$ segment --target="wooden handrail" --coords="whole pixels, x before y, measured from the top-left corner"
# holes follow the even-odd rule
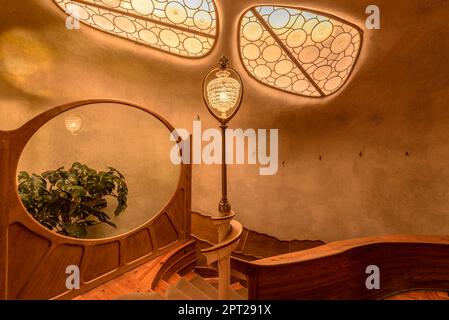
[[[231,220],[230,223],[230,231],[227,237],[221,242],[211,247],[201,250],[201,251],[208,259],[208,264],[212,263],[218,260],[213,261],[209,262],[209,257],[213,257],[215,255],[218,257],[223,255],[223,253],[227,254],[228,253],[230,254],[237,244],[242,234],[243,228],[241,224],[235,220]]]
[[[234,215],[232,212],[231,214],[221,218],[222,219],[210,219],[213,224],[216,228],[218,243],[208,248],[201,250],[201,252],[206,258],[208,266],[216,262],[218,263],[218,298],[221,300],[228,300],[230,291],[231,268],[230,264],[232,251],[238,246],[241,235],[242,235],[243,229],[242,225],[238,222],[232,219]],[[207,232],[207,236],[211,237],[210,232]],[[212,238],[216,238],[213,235]]]
[[[209,218],[215,223],[230,221],[235,217],[235,213],[233,212],[225,216],[219,216],[217,217],[213,216]]]
[[[243,230],[241,240],[233,253],[234,256],[240,257],[246,260],[252,260],[261,259],[291,252],[295,252],[310,249],[319,246],[326,244],[320,240],[308,240],[304,239],[300,240],[296,239],[286,240],[281,240],[269,235],[265,234],[243,227]],[[216,228],[214,226],[214,222],[213,217],[197,211],[191,211],[192,230],[192,237],[202,242],[212,245],[217,244],[218,240]]]
[[[273,265],[281,263],[292,263],[310,260],[311,259],[316,259],[342,253],[346,251],[370,245],[394,243],[425,244],[444,244],[449,245],[449,236],[428,236],[398,235],[394,235],[392,236],[385,236],[367,237],[333,242],[313,249],[295,252],[276,256],[257,260],[257,265]]]
[[[153,291],[156,288],[160,280],[168,280],[173,274],[178,272],[188,265],[190,264],[194,264],[196,260],[195,253],[195,249],[196,241],[192,240],[182,245],[171,250],[164,259],[161,260],[158,267],[154,271],[155,275],[151,283],[150,287]]]
[[[249,299],[381,299],[398,292],[419,289],[449,290],[449,237],[427,236],[402,236],[381,236],[333,242],[323,246],[299,252],[281,255],[249,262],[233,258],[231,264],[233,269],[247,276],[249,288]],[[379,267],[380,273],[380,289],[369,289],[366,285],[366,281],[370,274],[366,273],[367,267],[372,265]]]

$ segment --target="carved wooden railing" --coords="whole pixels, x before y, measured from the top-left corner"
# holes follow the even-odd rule
[[[283,254],[305,250],[326,244],[320,240],[280,240],[272,236],[254,231],[243,226],[241,240],[236,248],[233,252],[233,256],[245,260],[256,260]],[[218,236],[216,228],[211,228],[211,217],[196,211],[192,211],[191,217],[192,229],[192,234],[198,241],[197,245],[200,247],[215,245],[218,240]],[[201,265],[203,259],[199,257],[199,264]]]
[[[218,297],[221,300],[228,300],[230,289],[231,269],[230,262],[232,253],[238,245],[243,231],[242,225],[238,221],[234,220],[233,221],[234,213],[228,215],[223,217],[217,217],[201,216],[201,224],[196,224],[194,220],[192,223],[192,236],[199,240],[214,244],[210,247],[200,250],[201,254],[206,257],[207,264],[210,265],[217,263],[218,267],[218,276],[219,280]]]
[[[196,255],[195,257],[196,249],[196,240],[190,240],[184,244],[174,249],[167,254],[165,258],[160,261],[159,265],[155,268],[153,280],[151,282],[150,289],[155,290],[161,280],[168,281],[170,277],[177,273],[183,274],[193,270],[195,266],[196,262]]]
[[[219,300],[227,300],[229,297],[231,273],[231,266],[230,264],[232,251],[236,248],[240,239],[243,229],[241,224],[238,221],[232,220],[229,223],[229,231],[222,241],[221,241],[216,245],[201,251],[206,257],[208,265],[218,262],[218,275],[219,279],[218,288],[218,296]]]
[[[250,262],[232,258],[232,268],[247,276],[249,295],[249,299],[269,300],[300,299],[381,299],[400,292],[414,290],[449,290],[449,237],[427,236],[387,236],[366,238],[335,242],[308,250],[271,257]],[[370,289],[366,284],[368,276],[367,267],[373,265],[379,268],[380,289]]]

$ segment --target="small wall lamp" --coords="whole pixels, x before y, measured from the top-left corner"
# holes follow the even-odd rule
[[[69,114],[69,115],[65,117],[64,121],[65,125],[65,127],[72,135],[76,135],[80,133],[83,128],[83,118],[80,116],[76,114]]]

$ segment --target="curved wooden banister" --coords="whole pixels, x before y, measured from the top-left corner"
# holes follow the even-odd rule
[[[394,235],[392,236],[385,236],[367,237],[333,242],[319,247],[308,250],[290,253],[267,258],[260,259],[256,261],[256,265],[276,265],[280,263],[293,263],[326,257],[369,245],[394,243],[427,244],[444,244],[449,245],[449,236],[424,236],[402,235]]]
[[[240,238],[242,234],[243,228],[241,224],[235,220],[231,220],[230,223],[230,231],[225,239],[221,242],[211,247],[201,250],[201,253],[207,257],[207,262],[209,265],[217,261],[221,258],[226,255],[230,255],[237,245]]]
[[[208,265],[217,262],[218,264],[218,276],[219,280],[218,289],[218,296],[220,300],[227,300],[229,297],[230,289],[231,269],[230,262],[232,252],[238,245],[243,232],[243,228],[241,224],[233,219],[235,213],[231,212],[229,214],[217,218],[205,217],[209,223],[202,224],[204,228],[198,228],[196,236],[204,241],[215,244],[210,247],[200,251],[205,258]]]
[[[233,212],[225,216],[220,216],[216,217],[214,216],[210,217],[211,220],[216,223],[230,221],[235,217],[235,213]]]
[[[160,261],[158,267],[156,267],[154,272],[155,274],[150,286],[151,290],[155,290],[161,279],[167,281],[173,274],[177,273],[185,268],[189,265],[192,265],[192,270],[196,260],[196,248],[195,246],[197,241],[191,240],[182,245],[173,249],[167,254],[165,258]]]
[[[285,254],[291,252],[295,252],[309,249],[326,244],[320,240],[307,240],[303,239],[281,240],[269,235],[248,229],[243,226],[243,230],[241,240],[233,253],[234,256],[242,258],[245,260],[253,260]],[[191,226],[192,237],[205,245],[215,245],[218,241],[218,236],[217,231],[214,225],[214,219],[209,215],[195,211],[191,211],[191,218],[192,228]]]
[[[402,236],[381,236],[333,242],[319,247],[299,252],[281,255],[249,262],[233,258],[231,264],[233,269],[247,276],[249,288],[249,299],[380,299],[399,292],[420,289],[426,289],[449,290],[449,237],[441,236]],[[380,271],[380,289],[369,290],[366,285],[366,281],[369,276],[366,272],[369,265],[378,266]]]

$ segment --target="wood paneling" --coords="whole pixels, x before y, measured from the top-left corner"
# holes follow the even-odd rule
[[[176,241],[178,236],[177,231],[174,225],[166,214],[165,214],[156,219],[151,228],[151,233],[154,237],[154,241],[158,248],[163,248]]]
[[[289,251],[289,243],[285,241],[279,241],[271,237],[253,232],[248,232],[245,240],[241,248],[241,252],[246,252],[250,253],[255,256],[262,257],[268,257],[290,252]]]
[[[171,221],[175,224],[177,229],[182,229],[182,227],[186,222],[186,216],[183,214],[184,212],[185,199],[183,190],[180,190],[180,192],[178,196],[175,200],[170,208],[168,208],[167,213],[170,218]]]
[[[8,263],[9,279],[8,288],[10,288],[8,293],[10,299],[15,299],[18,293],[36,268],[50,247],[51,243],[48,239],[35,234],[17,222],[9,227],[9,237],[8,250],[9,256]]]
[[[432,289],[449,290],[449,237],[399,236],[393,237],[378,237],[336,242],[309,250],[249,262],[238,260],[233,260],[233,267],[248,276],[249,290],[249,299],[381,299],[397,292],[415,289]],[[380,279],[381,285],[379,290],[368,290],[365,284],[367,277],[366,268],[371,265],[377,265],[380,269]]]
[[[407,292],[392,296],[386,299],[387,300],[449,300],[449,294],[448,292],[440,291],[410,291],[412,292]]]
[[[69,103],[46,111],[16,130],[5,132],[0,130],[0,195],[1,199],[0,214],[0,299],[44,299],[57,298],[64,299],[76,296],[118,276],[144,263],[185,242],[190,238],[191,176],[191,165],[181,164],[181,171],[177,189],[165,207],[152,219],[137,229],[109,239],[76,239],[62,236],[48,230],[35,221],[26,211],[21,202],[16,189],[16,171],[20,156],[28,141],[39,128],[59,114],[77,107],[104,103],[119,104],[139,109],[155,117],[165,125],[170,133],[175,129],[159,115],[145,108],[129,102],[107,99],[98,99]],[[65,286],[67,275],[65,271],[68,265],[81,266],[81,289],[68,291]]]
[[[151,253],[153,247],[151,242],[151,238],[148,229],[144,229],[137,233],[128,237],[125,241],[126,245],[126,249],[125,258],[126,263],[130,263],[138,259]]]
[[[120,246],[118,241],[110,242],[86,247],[85,259],[83,259],[83,264],[81,268],[82,280],[85,282],[89,282],[118,268],[120,264]]]
[[[51,248],[47,255],[42,259],[38,267],[31,275],[26,285],[19,293],[16,298],[19,299],[46,299],[55,297],[67,291],[66,284],[66,280],[67,276],[66,271],[67,266],[71,265],[80,266],[84,251],[84,247],[80,245],[62,245]],[[26,247],[18,248],[16,250],[22,250]],[[22,262],[26,265],[26,260]]]

